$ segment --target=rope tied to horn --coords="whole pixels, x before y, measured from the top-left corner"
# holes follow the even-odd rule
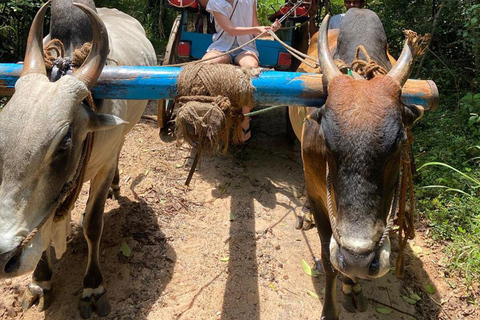
[[[210,64],[200,63],[184,66],[177,79],[177,90],[178,94],[175,100],[179,107],[177,116],[175,121],[176,133],[179,143],[185,142],[216,154],[220,149],[226,153],[231,134],[234,144],[241,144],[241,124],[243,120],[242,107],[254,108],[253,86],[250,79],[259,73],[259,69],[248,69],[226,64]],[[223,148],[219,148],[223,141]]]

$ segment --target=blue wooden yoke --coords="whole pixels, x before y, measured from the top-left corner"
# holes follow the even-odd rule
[[[103,71],[96,85],[92,90],[94,97],[102,99],[121,99],[142,100],[173,99],[176,95],[176,81],[182,67],[131,67],[127,66],[117,67],[106,66]],[[326,89],[323,84],[321,74],[314,74],[293,72],[264,70],[258,77],[252,78],[252,83],[255,88],[254,97],[257,106],[287,105],[294,106],[322,106],[326,98]],[[402,91],[402,101],[406,104],[414,104],[423,106],[427,110],[435,110],[438,105],[438,91],[434,82],[430,80],[408,80]],[[12,95],[14,91],[14,85],[18,78],[23,66],[19,64],[0,64],[0,95]]]

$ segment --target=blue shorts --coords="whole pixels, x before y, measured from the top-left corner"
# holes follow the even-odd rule
[[[236,57],[246,51],[242,50],[244,49],[239,49],[229,54],[230,58],[231,56],[232,63],[236,61],[235,60]],[[234,44],[233,42],[232,46],[229,51],[239,47],[239,45],[236,38],[235,37]]]

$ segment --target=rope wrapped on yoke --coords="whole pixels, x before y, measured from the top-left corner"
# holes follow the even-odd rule
[[[177,95],[176,99],[179,109],[175,122],[177,140],[180,144],[184,141],[190,144],[215,153],[219,150],[222,142],[224,143],[223,152],[227,151],[230,134],[233,130],[233,142],[237,144],[242,143],[241,126],[244,117],[242,113],[242,107],[254,108],[253,86],[250,79],[259,73],[259,69],[248,69],[226,64],[213,64],[199,63],[185,66],[180,73],[177,79]]]

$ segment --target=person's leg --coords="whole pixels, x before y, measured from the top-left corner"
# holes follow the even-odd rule
[[[250,51],[246,51],[238,55],[235,59],[235,64],[236,64],[242,67],[255,68],[259,66],[259,62],[258,57],[255,53]],[[242,122],[243,136],[243,142],[247,141],[251,138],[250,121],[250,117],[246,116]],[[248,113],[252,109],[245,107],[243,107],[242,111],[244,114]]]
[[[258,57],[254,52],[250,51],[245,51],[235,57],[235,64],[240,66],[243,67],[251,68],[255,68],[259,66],[259,61]]]
[[[230,55],[222,55],[223,53],[219,51],[215,50],[210,50],[212,51],[208,51],[202,58],[202,60],[204,60],[212,58],[213,59],[205,61],[205,63],[213,64],[214,63],[219,63],[228,64],[232,63]],[[217,57],[218,58],[213,58],[215,57]]]

